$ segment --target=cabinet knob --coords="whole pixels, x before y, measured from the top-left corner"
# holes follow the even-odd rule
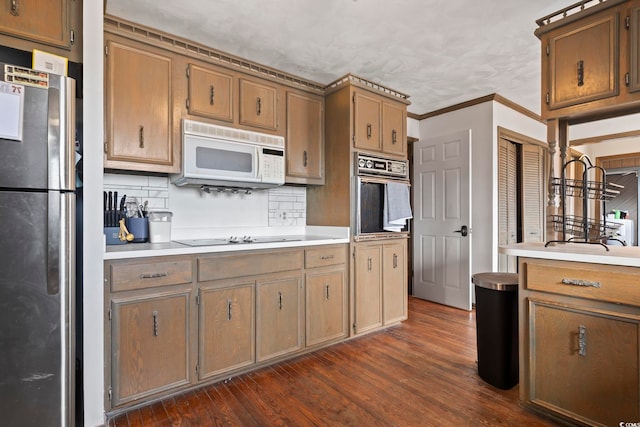
[[[140,126],[139,129],[139,148],[144,148],[144,126]]]
[[[15,16],[19,16],[19,5],[18,0],[11,0],[10,11],[11,15]]]
[[[153,321],[153,335],[155,336],[159,336],[159,321],[158,317],[159,317],[158,311],[154,310],[152,313]]]
[[[578,355],[584,357],[587,355],[586,350],[587,343],[586,340],[586,326],[580,325],[578,328]]]
[[[577,86],[583,86],[584,84],[584,61],[580,59],[577,63]]]

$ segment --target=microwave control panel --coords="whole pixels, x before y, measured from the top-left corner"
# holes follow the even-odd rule
[[[404,179],[408,179],[408,162],[405,160],[396,160],[388,159],[357,153],[356,156],[356,164],[358,175],[372,175],[394,177]]]

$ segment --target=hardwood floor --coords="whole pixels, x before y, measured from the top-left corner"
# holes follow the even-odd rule
[[[109,420],[109,426],[288,426],[456,426],[552,426],[556,423],[521,408],[518,403],[518,387],[505,391],[486,384],[477,376],[475,324],[474,314],[417,299],[409,298],[409,319],[398,326],[358,338],[216,384],[159,401],[143,408],[135,409]]]

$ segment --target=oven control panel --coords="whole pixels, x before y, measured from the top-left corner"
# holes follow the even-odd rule
[[[370,175],[394,177],[404,179],[408,179],[408,162],[405,160],[397,160],[387,159],[366,154],[356,153],[356,166],[358,175]]]

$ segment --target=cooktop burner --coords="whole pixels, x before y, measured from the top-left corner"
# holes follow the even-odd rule
[[[253,237],[248,236],[240,237],[232,236],[229,238],[195,239],[185,240],[178,240],[175,242],[182,244],[195,247],[200,246],[208,246],[227,245],[240,244],[263,243],[270,243],[285,242],[298,241],[302,240],[301,238],[289,236],[275,236]]]

